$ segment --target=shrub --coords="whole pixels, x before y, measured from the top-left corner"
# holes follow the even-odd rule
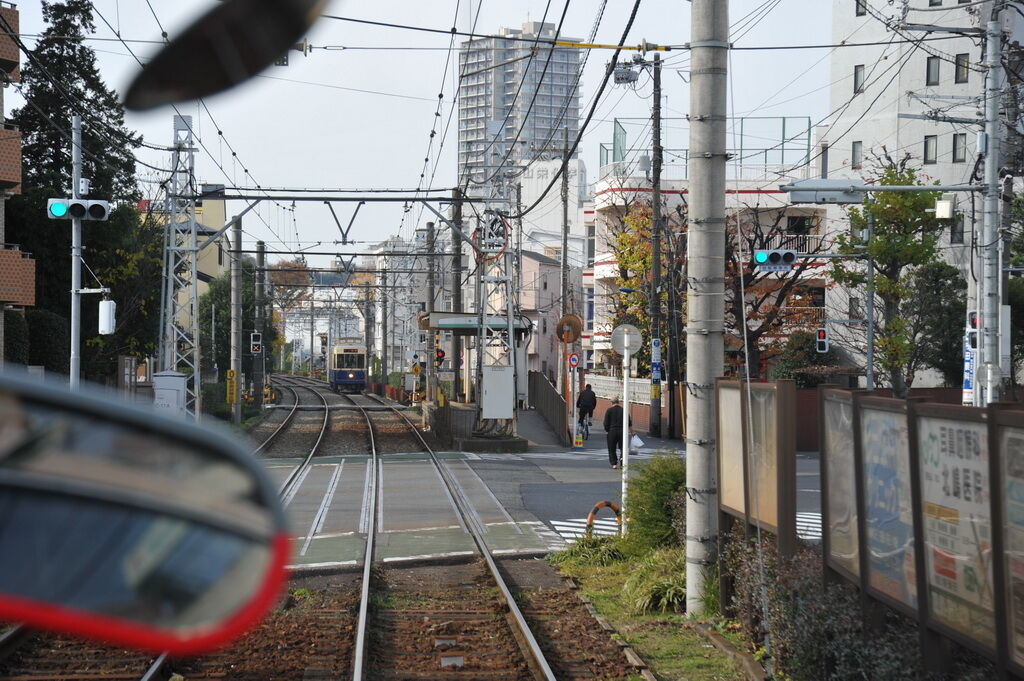
[[[29,364],[43,366],[47,372],[69,373],[69,357],[70,333],[68,320],[58,314],[42,309],[27,310],[25,317],[28,326],[29,340]]]
[[[660,455],[636,466],[637,473],[629,479],[627,500],[628,530],[627,538],[632,552],[639,554],[655,548],[681,545],[673,531],[673,514],[669,502],[685,483],[686,472],[684,459],[675,455]]]
[[[632,612],[636,614],[655,612],[685,612],[686,596],[685,576],[686,572],[685,549],[673,547],[654,551],[638,563],[630,576],[623,585],[622,594],[625,605]]]
[[[613,536],[605,536],[601,537],[584,537],[571,544],[566,550],[550,554],[546,558],[548,562],[554,565],[605,566],[624,560],[626,555],[620,550],[620,538]]]
[[[5,360],[18,364],[27,365],[29,360],[29,340],[28,327],[25,318],[20,312],[13,310],[5,310],[3,316],[4,329],[3,338],[3,356]]]

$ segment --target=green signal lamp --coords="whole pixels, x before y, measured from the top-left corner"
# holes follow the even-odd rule
[[[50,215],[55,218],[64,218],[68,212],[68,206],[65,202],[57,201],[51,201],[48,207]]]
[[[755,262],[758,264],[763,264],[767,262],[770,254],[766,251],[755,251]]]

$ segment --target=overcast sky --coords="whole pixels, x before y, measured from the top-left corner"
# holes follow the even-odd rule
[[[343,46],[350,49],[315,49],[307,56],[292,51],[288,67],[270,67],[262,76],[231,91],[205,100],[214,120],[195,102],[178,106],[181,113],[189,115],[209,153],[200,150],[195,163],[199,182],[249,185],[242,163],[263,187],[415,188],[426,154],[439,92],[451,104],[455,89],[452,65],[444,79],[450,36],[321,19],[306,38],[316,48]],[[815,123],[828,111],[828,49],[732,52],[730,112],[748,116],[809,116]],[[326,12],[343,16],[443,29],[452,27],[486,33],[543,19],[546,3],[539,0],[353,2],[334,0]],[[731,0],[732,39],[737,46],[802,45],[830,43],[831,1],[819,0]],[[210,0],[151,0],[152,9],[137,0],[94,0],[95,6],[143,62],[160,47],[143,41],[161,40],[161,25],[171,38],[214,3]],[[291,249],[332,242],[340,236],[326,206],[319,203],[300,205],[293,216],[265,202],[258,218],[245,219],[246,240],[264,239],[270,249]],[[598,145],[611,142],[612,119],[650,116],[651,92],[649,78],[635,91],[609,85],[581,144],[590,182],[598,177]],[[689,3],[682,0],[643,0],[627,42],[678,45],[690,40]],[[139,65],[98,15],[94,47],[105,81],[122,92]],[[682,50],[665,54],[663,116],[684,117],[689,107],[688,54]],[[349,238],[373,243],[398,230],[403,218],[401,205],[364,205]],[[168,107],[144,115],[128,114],[126,123],[152,144],[170,144],[174,110]],[[435,187],[452,187],[456,177],[457,112],[438,157],[440,134],[435,139],[428,178],[436,163]],[[633,3],[610,0],[595,38],[598,43],[618,43]],[[562,35],[586,40],[594,23],[598,2],[570,2]],[[581,110],[587,111],[612,51],[592,50],[582,84]],[[20,2],[21,30],[30,48],[44,27],[39,2]],[[678,149],[688,146],[683,121],[666,121],[664,146]],[[158,152],[140,150],[140,159],[165,168],[169,160]],[[547,21],[556,24],[565,4],[552,0]],[[6,98],[8,110],[21,104],[17,91],[9,89]],[[336,204],[340,219],[346,225],[353,206]],[[410,236],[418,210],[407,215],[402,232]],[[237,162],[217,134],[218,128],[237,153]],[[442,120],[448,120],[449,106],[444,105]],[[242,207],[230,205],[229,215]]]

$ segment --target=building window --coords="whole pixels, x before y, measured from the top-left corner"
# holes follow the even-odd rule
[[[545,318],[543,319],[542,320],[542,335],[546,335],[547,333],[547,319]]]
[[[786,233],[796,235],[806,235],[811,233],[815,226],[815,217],[807,215],[792,215],[787,217],[787,224]]]
[[[866,6],[867,0],[855,0],[855,16],[862,16],[866,15]]]
[[[942,0],[929,0],[929,5],[930,7],[941,6],[942,2]]]
[[[863,145],[862,141],[853,141],[851,151],[851,167],[854,169],[861,169],[863,162]]]
[[[937,136],[934,135],[924,136],[924,147],[923,162],[926,164],[933,164],[937,162]]]
[[[852,296],[848,300],[848,315],[851,320],[863,319],[861,308],[860,298]]]
[[[586,288],[586,330],[590,331],[594,331],[595,305],[595,292],[593,288]]]
[[[593,267],[595,261],[596,251],[596,227],[593,225],[587,225],[587,267]]]
[[[957,163],[961,163],[966,162],[967,133],[955,133],[953,136],[952,162]]]
[[[929,56],[926,61],[926,85],[932,86],[939,84],[939,70],[940,58],[936,56]]]
[[[969,53],[960,53],[955,56],[955,83],[967,83],[969,76]]]
[[[962,214],[955,217],[951,225],[950,232],[950,244],[964,244],[965,219]]]
[[[865,75],[864,64],[854,66],[854,84],[853,82],[854,95],[863,92],[864,88]]]

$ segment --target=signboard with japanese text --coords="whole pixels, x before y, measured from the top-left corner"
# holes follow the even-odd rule
[[[973,408],[958,407],[955,411],[964,412],[963,418],[954,418],[953,409],[945,409],[949,416],[917,415],[917,449],[923,509],[923,536],[930,617],[987,647],[995,647],[995,627],[993,591],[988,433],[987,425]]]
[[[858,525],[855,479],[856,474],[853,433],[853,406],[848,394],[845,400],[830,399],[827,392],[822,402],[823,415],[822,456],[826,461],[827,508],[826,512],[828,539],[829,559],[855,576],[859,574]]]
[[[916,610],[917,604],[908,429],[902,401],[868,398],[876,401],[862,405],[860,417],[860,448],[865,484],[863,505],[865,517],[865,546],[867,550],[868,585],[894,601]],[[874,406],[890,402],[896,410],[888,410]]]
[[[1024,666],[1024,428],[1005,426],[1000,426],[998,433],[998,448],[1002,470],[1005,568],[1006,580],[1007,621],[1010,658],[1018,665]]]

